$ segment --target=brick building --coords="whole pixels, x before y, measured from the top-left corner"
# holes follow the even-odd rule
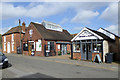
[[[26,29],[25,24],[23,21],[22,26],[17,26],[12,28],[8,31],[2,35],[2,45],[3,53],[17,53],[17,50],[20,46],[20,29],[21,31],[21,40],[22,40],[25,33],[25,27]]]
[[[61,54],[62,55],[66,54],[71,51],[70,45],[70,41],[72,38],[72,37],[67,30],[62,29],[62,27],[60,25],[53,23],[45,21],[44,21],[40,24],[41,23],[37,23],[31,22],[26,31],[25,34],[23,41],[23,54],[28,55],[43,56],[49,56]]]
[[[106,53],[114,53],[115,55],[115,57],[114,58],[118,60],[120,55],[119,49],[120,49],[119,45],[120,43],[120,37],[119,37],[112,33],[102,28],[101,28],[96,31],[85,27],[85,28],[79,33],[71,40],[73,45],[73,55],[72,53],[73,59],[89,60],[93,61],[96,55],[98,55],[100,59],[101,59],[104,63],[106,59],[105,57]]]

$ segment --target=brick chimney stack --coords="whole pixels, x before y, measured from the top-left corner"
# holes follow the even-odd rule
[[[26,25],[24,21],[22,24],[22,29],[24,33],[25,31],[25,25]]]

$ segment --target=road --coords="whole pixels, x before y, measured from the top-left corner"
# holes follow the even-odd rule
[[[14,56],[14,54],[10,55],[7,55],[7,56],[9,60],[9,62],[11,65],[7,68],[0,70],[1,72],[2,70],[2,78],[117,78],[118,76],[118,71],[113,71],[104,69],[96,68],[92,67],[94,68],[87,66],[89,67],[85,66],[75,65],[62,63],[42,60],[39,58],[43,58],[41,57],[29,56],[24,56],[20,55],[18,56]]]

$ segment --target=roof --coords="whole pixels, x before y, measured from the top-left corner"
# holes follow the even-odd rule
[[[113,33],[101,27],[100,28],[109,33],[114,35],[116,37],[120,38],[120,37]]]
[[[79,33],[74,33],[76,34],[71,34],[72,37],[74,37]]]
[[[12,28],[2,35],[2,36],[14,33],[19,33],[19,26],[14,27]],[[22,27],[21,25],[20,27]],[[23,32],[22,31],[22,33],[23,33]]]
[[[70,41],[75,41],[73,40],[77,39],[78,36],[85,30],[89,31],[89,32],[94,35],[91,36],[95,36],[99,38],[97,39],[105,40],[110,41],[116,41],[114,40],[108,36],[100,32],[93,30],[89,28],[86,27],[82,29],[81,32],[80,32]],[[94,39],[96,39],[98,38],[90,37],[89,36],[91,35],[88,36],[85,34],[87,37],[84,37],[79,40],[83,40]],[[79,38],[78,37],[78,39],[79,39]]]
[[[93,30],[89,28],[86,29],[88,29],[100,36],[104,39],[109,41],[113,41],[113,39],[112,39],[108,36],[107,36],[104,34],[100,32]]]
[[[32,22],[31,22],[36,28],[44,39],[47,40],[56,40],[65,41],[69,41],[73,38],[72,37],[68,31],[67,30],[63,30],[63,32],[51,30],[47,29],[41,24],[36,23]]]

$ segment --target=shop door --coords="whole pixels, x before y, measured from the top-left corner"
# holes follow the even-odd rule
[[[8,42],[7,45],[7,53],[10,53],[10,42]]]
[[[63,55],[67,54],[67,45],[66,44],[62,44],[61,47],[61,54]]]
[[[87,60],[92,60],[92,55],[91,48],[91,44],[90,43],[86,45],[88,46],[86,47],[87,49],[87,56],[86,54]]]
[[[82,60],[86,60],[87,58],[86,59],[87,52],[86,45],[87,44],[83,43],[81,45],[81,58]]]
[[[29,55],[31,55],[32,49],[32,45],[29,45],[28,47],[29,51]]]

